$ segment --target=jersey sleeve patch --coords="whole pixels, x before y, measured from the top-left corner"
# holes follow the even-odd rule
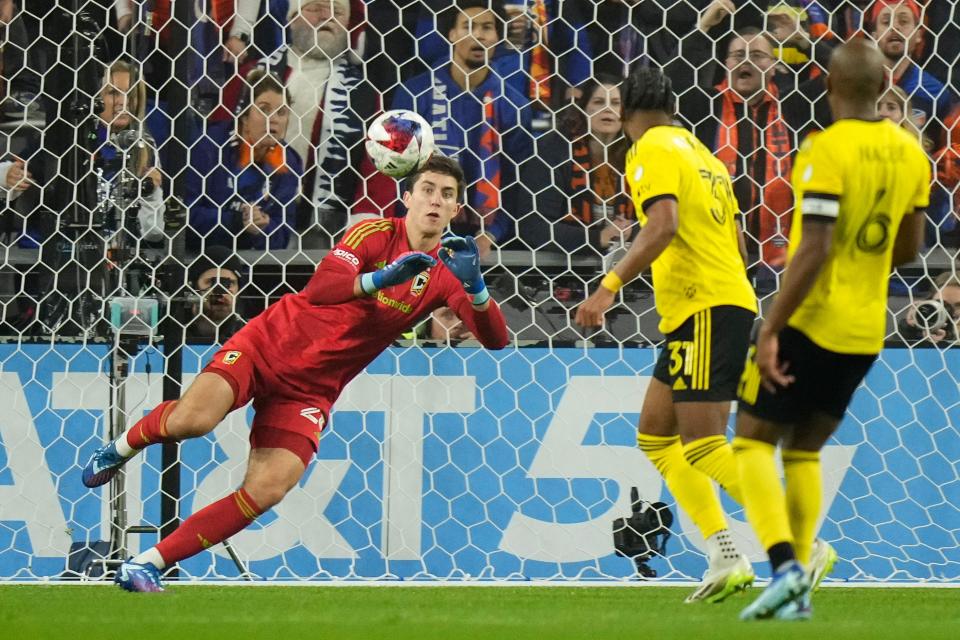
[[[332,255],[358,269],[360,265],[360,260],[356,255],[345,249],[338,247],[333,250]]]
[[[840,207],[839,200],[839,196],[832,194],[809,192],[803,195],[801,207],[803,216],[815,216],[832,219],[836,219],[839,215]]]

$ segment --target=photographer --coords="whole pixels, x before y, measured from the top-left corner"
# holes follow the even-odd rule
[[[934,288],[928,298],[917,302],[910,306],[900,322],[900,332],[908,342],[921,341],[928,341],[945,346],[958,341],[958,323],[960,323],[960,278],[955,271],[948,271],[938,275],[934,280]]]
[[[136,212],[137,237],[153,242],[165,239],[163,230],[165,207],[161,185],[161,176],[153,137],[145,130],[140,129],[144,120],[146,89],[136,66],[125,61],[117,61],[110,66],[100,93],[103,106],[97,117],[93,168],[100,173],[100,205],[110,204],[114,214]],[[43,148],[34,148],[23,153],[25,160],[18,157],[0,163],[0,190],[9,204],[34,185],[44,185],[53,177],[44,175]],[[24,247],[39,246],[50,233],[49,227],[28,219],[27,230],[19,244]],[[23,209],[33,211],[39,203],[32,203]],[[127,221],[117,221],[125,227]],[[127,231],[135,231],[128,225]]]
[[[205,254],[197,257],[190,266],[188,274],[190,285],[198,297],[192,305],[192,319],[187,325],[186,330],[188,339],[221,343],[227,340],[245,324],[244,318],[238,313],[239,303],[238,297],[242,270],[238,259],[227,248],[216,246],[207,247]]]
[[[190,152],[190,170],[187,176],[187,202],[192,233],[188,238],[188,247],[194,250],[215,245],[239,249],[285,249],[289,239],[299,192],[303,165],[299,156],[285,141],[290,114],[290,95],[278,78],[257,67],[247,75],[236,112],[236,122],[220,123],[208,127],[205,135],[199,139]]]
[[[111,196],[115,202],[136,208],[140,238],[155,242],[165,239],[163,229],[165,208],[161,186],[161,177],[154,138],[145,130],[139,131],[143,123],[146,104],[146,87],[139,77],[139,70],[134,64],[118,60],[110,66],[101,94],[104,105],[97,131],[97,139],[100,144],[95,157],[95,168],[103,170],[102,176],[110,185]],[[128,155],[124,167],[124,151]],[[130,183],[131,174],[135,179]]]

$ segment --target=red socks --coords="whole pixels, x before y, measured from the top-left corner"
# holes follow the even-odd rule
[[[146,416],[141,419],[131,428],[126,433],[127,444],[134,450],[140,450],[151,444],[159,442],[170,442],[178,440],[168,436],[166,429],[167,418],[177,404],[178,400],[169,400],[159,404]]]
[[[247,527],[262,511],[245,490],[241,489],[206,507],[189,517],[170,535],[157,544],[156,548],[168,566],[183,559],[190,557],[228,538]]]

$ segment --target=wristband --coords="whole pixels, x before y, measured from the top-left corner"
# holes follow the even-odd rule
[[[617,293],[624,285],[623,281],[615,271],[612,270],[605,275],[600,284],[603,287],[612,293]]]
[[[490,298],[489,292],[485,286],[481,291],[473,295],[472,304],[475,306],[480,306],[487,302]]]
[[[368,295],[371,295],[379,289],[374,283],[374,272],[368,272],[361,275],[360,285],[363,292]]]

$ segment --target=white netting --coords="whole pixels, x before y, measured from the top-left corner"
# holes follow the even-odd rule
[[[850,580],[960,580],[960,354],[957,345],[960,145],[953,126],[960,27],[953,2],[743,2],[692,0],[528,1],[495,5],[493,21],[483,3],[463,2],[463,13],[438,0],[235,0],[0,0],[2,39],[0,295],[0,579],[25,579],[101,571],[90,559],[149,548],[162,528],[231,492],[243,477],[250,409],[235,412],[210,436],[183,444],[173,462],[156,447],[129,466],[116,495],[82,488],[79,468],[103,439],[177,391],[163,372],[191,380],[222,340],[280,295],[302,288],[327,249],[357,218],[400,215],[398,183],[374,173],[363,155],[363,125],[387,107],[412,107],[432,123],[440,150],[462,160],[470,186],[465,213],[454,222],[455,231],[483,236],[487,282],[507,317],[513,344],[501,353],[478,350],[455,318],[441,312],[374,362],[343,394],[306,480],[281,505],[231,541],[239,560],[256,576],[288,578],[631,578],[635,563],[614,553],[613,522],[630,514],[632,486],[645,504],[665,500],[675,517],[669,541],[645,563],[664,578],[692,578],[704,571],[703,542],[634,443],[637,417],[661,336],[647,278],[626,287],[604,330],[584,337],[569,313],[627,246],[637,225],[623,185],[623,152],[615,87],[630,64],[660,65],[674,81],[680,118],[729,166],[745,216],[752,283],[765,304],[776,289],[790,227],[790,158],[803,134],[830,123],[822,73],[832,47],[848,37],[874,37],[890,61],[895,85],[882,99],[881,112],[921,135],[936,168],[923,253],[891,278],[887,346],[825,454],[824,536],[841,554],[836,576]],[[235,577],[240,570],[220,544],[179,565],[183,576]],[[724,497],[738,542],[757,562],[764,557],[738,507]],[[287,93],[259,84],[253,102],[241,76],[259,65],[270,68]]]

